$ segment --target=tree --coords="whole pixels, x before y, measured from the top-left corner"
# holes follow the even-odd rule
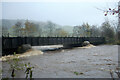
[[[84,23],[80,26],[75,26],[73,29],[73,36],[84,37],[92,37],[90,36],[95,37],[101,36],[101,32],[99,28],[97,26],[93,25],[91,27],[88,23]]]
[[[38,31],[38,36],[41,37],[43,33],[42,27],[41,29],[39,26]]]
[[[57,30],[56,28],[55,35],[55,36],[60,37],[65,37],[69,34],[64,30],[65,29],[59,28]]]
[[[48,21],[46,26],[47,32],[47,36],[52,37],[54,35],[55,25],[55,24],[50,21]]]
[[[90,37],[90,28],[91,26],[87,23],[83,23],[82,26],[81,26],[84,31],[84,36],[86,37]]]
[[[109,21],[105,21],[102,25],[101,28],[102,32],[102,36],[105,37],[108,43],[113,43],[115,38],[115,33],[113,28],[110,24]]]
[[[12,36],[21,36],[22,32],[21,33],[22,24],[19,20],[13,27],[12,25],[12,32],[13,30]]]
[[[5,36],[9,36],[9,33],[8,28],[3,26],[2,29],[2,36],[7,37]]]
[[[114,8],[114,9],[109,8],[108,10],[104,11],[106,17],[108,14],[113,15],[117,14],[119,11]]]
[[[26,19],[24,30],[25,36],[32,37],[36,35],[37,32],[38,34],[38,25],[34,23],[30,22],[27,20]]]
[[[90,36],[93,37],[100,37],[101,36],[101,32],[99,28],[97,26],[93,25],[92,26],[90,29]]]
[[[118,14],[118,24],[116,28],[114,25],[115,32],[115,36],[116,34],[115,38],[120,45],[120,16],[119,18],[120,14],[120,10],[119,12],[120,8],[120,1],[119,1],[117,6],[118,8],[117,9],[115,8],[111,9],[113,8],[109,8],[108,10],[103,10],[105,14],[105,16],[109,15],[107,14],[114,15]],[[111,35],[113,35],[112,33]]]
[[[74,26],[73,31],[73,36],[76,37],[76,36],[79,37],[83,34],[79,33],[83,31],[80,31],[81,26]]]
[[[90,27],[91,27],[88,23],[84,23],[80,26],[75,26],[73,29],[73,36],[84,37],[90,37]]]

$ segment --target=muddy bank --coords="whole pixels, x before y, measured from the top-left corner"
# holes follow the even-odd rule
[[[28,57],[32,56],[39,55],[43,54],[43,52],[39,50],[33,49],[31,49],[29,50],[24,53],[16,54],[3,56],[0,58],[0,61],[6,61],[16,58],[21,58]]]

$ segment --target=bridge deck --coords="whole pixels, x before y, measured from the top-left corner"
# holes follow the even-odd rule
[[[88,41],[93,44],[101,44],[105,42],[105,38],[103,37],[3,37],[2,40],[2,49],[4,49],[17,48],[17,47],[22,45],[23,44],[30,44],[32,46],[36,46],[51,45],[57,45],[61,44],[65,45],[74,44],[80,44],[84,41]]]

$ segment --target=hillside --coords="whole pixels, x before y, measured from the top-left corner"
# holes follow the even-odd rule
[[[15,23],[19,21],[23,24],[24,24],[26,20],[20,19],[16,20],[8,19],[4,19],[0,20],[1,22],[2,20],[2,24],[0,24],[1,25],[3,26],[1,27],[5,27],[9,29],[13,26],[15,25]],[[74,26],[70,26],[66,25],[68,26],[63,26],[56,24],[55,27],[57,28],[61,28],[70,33],[72,33],[73,27]],[[47,23],[48,22],[37,21],[29,20],[29,21],[34,23],[39,24],[39,27],[42,27],[46,25]],[[54,24],[55,24],[55,23],[54,22]]]

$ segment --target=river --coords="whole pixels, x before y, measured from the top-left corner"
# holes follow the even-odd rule
[[[118,45],[97,45],[99,46],[88,48],[84,48],[78,47],[70,49],[62,49],[54,51],[48,51],[43,53],[43,55],[32,56],[24,58],[21,58],[20,62],[29,62],[35,67],[33,70],[33,78],[110,78],[110,68],[113,72],[117,66],[118,68]],[[5,77],[10,77],[11,73],[11,72],[9,69],[10,66],[9,66],[8,62],[1,62],[3,63],[2,68],[3,68],[3,72],[2,76]],[[15,71],[16,75],[15,77],[20,78],[24,78],[25,76],[25,75],[24,71],[20,70],[21,71]],[[114,72],[114,77],[118,77],[117,76]],[[77,73],[79,74],[76,74]]]

